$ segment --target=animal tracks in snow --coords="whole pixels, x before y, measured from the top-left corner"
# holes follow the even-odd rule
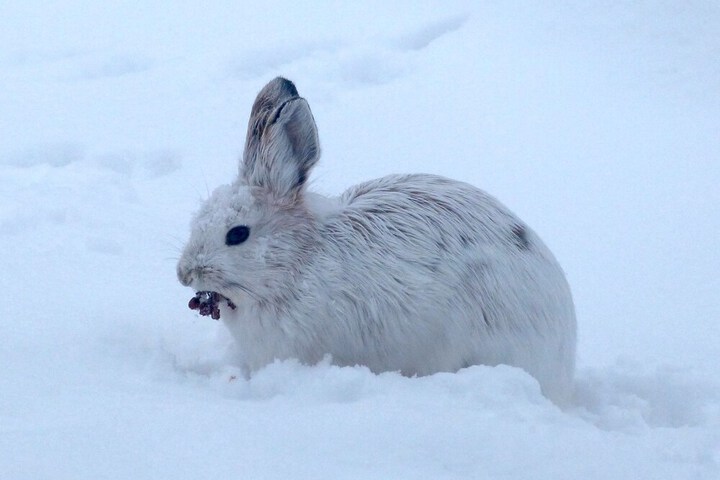
[[[114,78],[147,72],[156,66],[156,61],[142,54],[127,52],[105,52],[85,50],[60,50],[56,51],[24,50],[0,55],[0,66],[16,75],[27,75],[33,78],[43,77],[47,80],[70,81],[81,81]]]
[[[112,78],[145,72],[153,68],[155,63],[151,59],[136,55],[121,54],[117,55],[105,56],[91,59],[84,67],[79,74],[79,79],[86,79],[90,80],[104,78]]]
[[[145,190],[152,191],[157,181],[181,168],[181,156],[172,150],[147,151],[117,151],[98,154],[88,153],[83,145],[69,143],[65,144],[38,144],[16,152],[0,155],[0,173],[5,181],[0,186],[0,197],[13,199],[0,206],[0,236],[21,236],[31,232],[44,232],[43,236],[49,239],[47,249],[62,249],[64,245],[81,243],[85,249],[103,255],[120,255],[124,249],[122,240],[133,236],[140,228],[128,224],[141,220],[144,210],[142,203]],[[95,208],[98,202],[103,203],[103,209]]]
[[[244,80],[283,74],[291,76],[294,70],[300,69],[313,72],[320,78],[351,86],[385,84],[410,73],[414,62],[419,54],[437,40],[453,34],[462,28],[470,17],[466,15],[458,15],[422,25],[398,37],[392,38],[374,38],[349,41],[327,40],[308,44],[278,45],[247,51],[242,55],[231,60],[227,68],[229,76]]]
[[[23,149],[3,154],[0,154],[0,165],[23,168],[27,168],[45,164],[54,167],[62,167],[83,160],[85,156],[84,148],[80,145],[72,143],[64,143],[60,143],[40,144],[29,146]]]
[[[171,174],[181,168],[181,156],[175,151],[167,149],[146,152],[127,150],[121,150],[90,155],[86,152],[86,148],[82,145],[70,142],[59,142],[57,143],[46,143],[31,145],[25,148],[0,154],[0,167],[27,169],[44,166],[58,168],[65,167],[75,164],[86,163],[85,168],[109,171],[126,176],[139,176],[149,178],[158,178]]]
[[[427,24],[417,29],[402,36],[398,40],[398,46],[407,50],[417,51],[426,48],[433,42],[462,28],[467,21],[469,17],[468,15],[457,15],[433,22]]]
[[[298,43],[291,45],[279,45],[255,49],[248,49],[241,55],[231,60],[228,68],[230,76],[242,79],[249,79],[263,76],[279,70],[286,69],[295,63],[308,62],[315,58],[323,58],[336,53],[342,46],[333,42],[325,43]]]

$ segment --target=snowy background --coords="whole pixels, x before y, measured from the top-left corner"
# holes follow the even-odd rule
[[[296,2],[100,2],[15,0],[0,6],[0,419],[0,479],[404,478],[720,479],[720,4],[714,1],[565,3],[559,2],[314,2],[311,10]],[[292,362],[273,364],[247,382],[234,365],[232,345],[222,325],[187,309],[192,292],[175,281],[175,262],[187,234],[190,216],[210,190],[235,176],[251,102],[264,83],[280,73],[294,81],[315,112],[324,154],[312,178],[315,191],[334,196],[353,183],[390,173],[426,171],[466,180],[496,195],[540,233],[565,268],[576,299],[579,329],[577,404],[563,412],[541,396],[536,381],[518,369],[479,367],[421,378],[371,374],[363,367],[302,366]]]

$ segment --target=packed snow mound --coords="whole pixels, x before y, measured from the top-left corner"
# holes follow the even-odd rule
[[[576,404],[563,411],[541,395],[536,379],[516,368],[475,366],[456,372],[411,378],[392,372],[376,375],[364,367],[336,367],[328,359],[313,367],[290,361],[272,363],[248,379],[231,363],[232,348],[222,335],[199,338],[205,349],[170,334],[154,345],[112,338],[64,357],[65,365],[53,368],[57,355],[47,355],[45,362],[34,359],[34,376],[10,374],[18,394],[3,399],[4,433],[1,443],[3,470],[13,479],[56,477],[61,466],[62,478],[153,478],[173,476],[195,478],[244,476],[270,478],[480,478],[716,478],[719,463],[720,389],[711,377],[692,370],[680,371],[664,368],[646,371],[640,366],[624,364],[580,371]],[[40,438],[41,456],[30,444]]]

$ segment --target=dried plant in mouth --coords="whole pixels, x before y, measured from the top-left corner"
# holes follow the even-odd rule
[[[190,309],[199,311],[200,315],[206,316],[210,316],[217,321],[220,317],[219,303],[224,300],[226,301],[228,306],[233,310],[236,308],[235,304],[228,299],[216,292],[206,291],[196,292],[196,295],[190,299],[188,306]]]

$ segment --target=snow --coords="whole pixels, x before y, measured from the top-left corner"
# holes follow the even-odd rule
[[[296,2],[151,3],[141,7],[123,2],[9,2],[0,17],[0,283],[5,300],[0,306],[0,479],[154,478],[575,478],[720,479],[720,256],[717,252],[720,235],[720,124],[720,7],[714,2],[401,2],[315,3],[312,10]],[[251,101],[264,83],[279,73],[293,79],[314,110],[324,154],[311,179],[313,190],[337,195],[348,185],[385,174],[424,171],[466,180],[496,195],[541,234],[565,268],[575,296],[579,327],[577,400],[564,412],[540,395],[536,380],[516,368],[475,366],[456,373],[409,379],[394,373],[375,375],[363,367],[305,366],[291,361],[273,364],[246,381],[233,361],[233,344],[223,326],[186,308],[192,293],[176,282],[175,263],[200,199],[235,175]]]

